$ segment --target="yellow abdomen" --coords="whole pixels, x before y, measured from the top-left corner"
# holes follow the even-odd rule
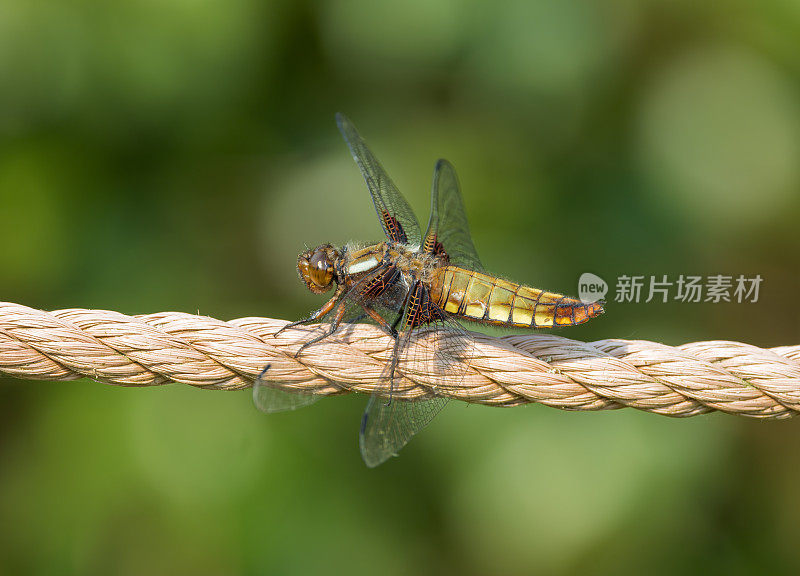
[[[603,313],[602,305],[598,303],[587,304],[573,298],[506,281],[486,274],[451,266],[444,266],[436,270],[431,282],[431,298],[447,312],[466,319],[510,326],[532,328],[577,325]]]

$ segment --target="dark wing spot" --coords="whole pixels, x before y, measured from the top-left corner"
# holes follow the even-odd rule
[[[406,244],[408,243],[407,236],[403,228],[398,219],[393,216],[388,212],[384,210],[381,215],[388,233],[388,237],[393,241],[399,243]]]
[[[406,330],[410,329],[437,321],[445,319],[446,315],[430,297],[430,293],[427,287],[419,281],[415,288],[410,294],[407,305],[407,313],[405,325]]]
[[[436,234],[430,234],[426,237],[423,249],[423,251],[436,257],[441,261],[445,263],[449,263],[450,259],[442,243],[438,241]]]
[[[369,298],[376,298],[382,295],[388,289],[396,283],[400,276],[399,270],[394,265],[386,265],[374,273],[364,285],[361,289],[360,295]]]

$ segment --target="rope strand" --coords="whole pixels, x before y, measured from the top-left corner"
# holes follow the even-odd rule
[[[270,363],[270,380],[285,389],[330,394],[372,391],[383,371],[394,340],[375,327],[364,324],[341,330],[295,355],[304,342],[318,333],[319,326],[299,327],[278,332],[288,323],[282,320],[249,317],[225,322],[207,317],[175,312],[130,316],[111,311],[72,309],[45,312],[12,303],[0,303],[0,372],[20,379],[69,380],[86,377],[105,383],[127,386],[152,386],[175,382],[208,389],[236,390],[249,387],[265,366]],[[572,410],[598,410],[628,407],[670,416],[691,416],[716,410],[753,417],[786,418],[800,411],[800,345],[764,349],[737,342],[719,341],[697,342],[674,347],[653,342],[612,339],[586,343],[551,335],[532,334],[492,337],[474,332],[475,348],[462,383],[441,392],[460,400],[498,406],[511,406],[531,402]],[[412,399],[429,395],[424,372],[400,363],[397,397]]]

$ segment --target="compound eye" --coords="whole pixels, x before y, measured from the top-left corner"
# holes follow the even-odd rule
[[[312,251],[308,251],[301,254],[298,259],[298,272],[301,279],[309,290],[317,294],[321,294],[331,289],[335,280],[335,268],[330,253],[331,250],[329,246],[322,246]]]
[[[311,280],[321,288],[328,288],[332,284],[333,278],[333,274],[328,270],[321,270],[317,268],[311,268]]]
[[[301,270],[301,275],[306,277],[307,286],[313,291],[319,293],[325,292],[332,286],[334,278],[333,266],[325,250],[317,249],[306,261],[305,265],[301,266],[305,271]]]
[[[313,268],[322,271],[327,271],[331,269],[331,264],[326,254],[322,251],[318,249],[312,256],[309,261],[309,265]]]

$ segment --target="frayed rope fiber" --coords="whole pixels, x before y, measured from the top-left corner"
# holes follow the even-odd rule
[[[12,303],[0,303],[0,373],[18,378],[44,380],[70,380],[86,377],[105,383],[127,386],[151,386],[175,382],[208,389],[236,390],[249,387],[268,363],[270,382],[285,390],[333,394],[356,392],[370,393],[381,380],[394,341],[377,327],[360,324],[345,328],[295,355],[304,342],[318,334],[321,326],[302,326],[278,332],[288,321],[253,317],[227,321],[176,312],[129,316],[114,311],[71,309],[46,312]],[[474,333],[474,349],[462,381],[437,392],[463,401],[498,406],[510,406],[532,402],[569,410],[597,410],[630,407],[669,416],[692,416],[716,410],[753,417],[786,418],[800,411],[800,345],[764,349],[738,342],[720,341],[695,342],[673,347],[650,341],[609,339],[586,343],[551,335],[525,334],[495,337]],[[397,398],[413,399],[429,395],[424,366],[400,360]]]

